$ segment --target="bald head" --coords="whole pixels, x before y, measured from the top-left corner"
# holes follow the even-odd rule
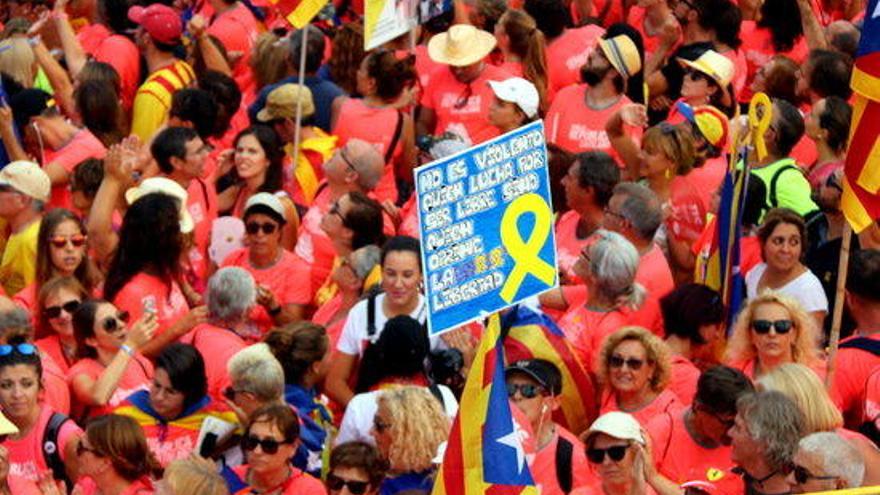
[[[383,157],[375,147],[365,141],[356,138],[348,141],[344,147],[340,149],[354,170],[358,174],[357,185],[363,192],[368,192],[374,189],[382,176],[384,168],[384,161]]]

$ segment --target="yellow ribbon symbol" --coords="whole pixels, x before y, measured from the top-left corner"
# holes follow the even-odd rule
[[[501,219],[501,242],[515,263],[513,268],[501,290],[500,295],[505,302],[510,303],[515,297],[527,274],[531,274],[549,286],[554,284],[556,273],[555,268],[538,256],[547,240],[552,227],[552,212],[549,206],[540,195],[533,193],[528,193],[514,200],[506,209]],[[525,213],[532,213],[535,217],[534,226],[526,242],[524,242],[517,226],[518,219]]]
[[[757,93],[752,98],[749,105],[748,118],[751,137],[754,143],[758,160],[762,160],[768,154],[764,137],[767,129],[770,127],[772,118],[772,104],[769,97],[764,93]],[[759,110],[761,114],[759,117]]]

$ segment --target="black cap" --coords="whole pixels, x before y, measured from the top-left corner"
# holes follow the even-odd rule
[[[45,110],[51,106],[52,97],[45,91],[38,89],[26,89],[16,94],[9,99],[9,105],[13,113],[15,123],[21,131],[27,125],[31,118],[42,114]]]
[[[556,395],[560,394],[562,390],[562,379],[560,371],[552,362],[542,359],[527,359],[516,361],[505,369],[505,375],[507,376],[512,373],[517,372],[523,373],[531,377],[540,385],[551,392],[551,394]]]

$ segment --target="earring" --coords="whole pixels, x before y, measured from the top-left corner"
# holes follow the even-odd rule
[[[672,170],[668,168],[667,168],[665,172],[665,178],[668,180],[672,178]]]

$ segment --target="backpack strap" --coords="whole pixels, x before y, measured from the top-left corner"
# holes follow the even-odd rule
[[[388,148],[386,149],[385,158],[385,164],[390,163],[391,158],[396,148],[401,134],[403,122],[403,114],[400,110],[396,110],[397,116],[396,127]]]
[[[51,469],[54,479],[63,481],[69,486],[73,486],[67,474],[64,463],[60,455],[60,449],[64,447],[58,445],[58,438],[61,427],[71,418],[61,413],[57,412],[53,412],[47,424],[43,434],[42,451],[45,463]]]
[[[794,170],[799,170],[797,166],[793,164],[793,160],[790,160],[789,163],[784,164],[775,171],[770,180],[769,187],[769,207],[774,208],[778,206],[777,191],[777,184],[782,174],[789,170],[796,169]]]
[[[376,294],[372,293],[368,298],[367,303],[367,333],[368,337],[371,341],[377,330],[376,325],[375,319],[376,315]]]
[[[573,483],[573,465],[572,461],[573,453],[573,444],[560,435],[557,439],[557,445],[555,455],[556,475],[558,484],[563,493],[567,494],[571,492]]]
[[[871,339],[866,337],[856,337],[840,344],[838,348],[845,349],[843,348],[858,349],[873,354],[876,356],[880,357],[880,340]]]
[[[433,396],[437,398],[445,411],[445,403],[442,392],[438,385],[436,383],[432,383],[428,387]]]

